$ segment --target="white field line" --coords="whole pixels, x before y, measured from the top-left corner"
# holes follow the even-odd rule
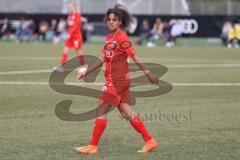
[[[211,83],[202,82],[198,83],[170,83],[174,86],[240,86],[240,83],[219,83],[215,82]]]
[[[189,58],[185,59],[177,58],[179,59],[171,58],[166,58],[160,59],[157,61],[155,60],[157,59],[149,58],[143,58],[142,60],[147,63],[147,62],[159,62],[157,63],[166,62],[211,62],[215,61],[213,62],[226,63],[240,63],[240,60],[229,60],[213,59],[215,60],[207,59],[197,59]],[[60,57],[0,57],[0,60],[59,60]]]
[[[170,83],[174,86],[204,86],[202,87],[207,86],[240,86],[240,83],[236,82],[237,83],[220,83],[214,82],[210,83],[206,82],[202,82],[198,83]],[[49,85],[49,82],[32,82],[16,81],[0,81],[0,85],[35,85],[42,86],[40,85],[44,86]],[[66,83],[66,85],[72,85],[89,86],[97,86],[105,84],[103,83]],[[60,85],[62,85],[61,83]]]
[[[178,64],[174,65],[166,65],[167,68],[229,68],[240,67],[240,64]],[[0,72],[0,75],[9,75],[20,74],[24,74],[41,73],[49,73],[53,71],[54,70],[48,69],[44,69],[40,70],[31,70],[15,71],[4,71]]]
[[[61,57],[57,58],[59,57],[0,57],[0,60],[21,60],[19,61],[24,60],[57,60]]]
[[[236,67],[240,67],[240,64],[177,64],[175,65],[166,65],[167,68],[227,68]]]
[[[41,85],[46,86],[44,85],[49,85],[49,82],[31,82],[27,81],[29,82],[19,81],[0,81],[0,85]],[[69,85],[76,85],[85,86],[83,85],[89,86],[93,86],[104,85],[104,83],[77,83],[69,82],[64,84]],[[53,85],[58,85],[58,83],[57,83]],[[62,85],[61,83],[60,85]]]
[[[25,74],[40,73],[48,73],[54,71],[50,69],[44,69],[42,70],[30,70],[16,71],[8,71],[0,72],[0,75],[10,75],[21,74]]]
[[[216,59],[196,59],[188,58],[184,59],[180,58],[174,59],[176,58],[166,58],[160,59],[162,58],[157,59],[157,60],[153,58],[144,58],[142,59],[144,62],[159,62],[157,63],[166,62],[193,62],[197,63],[195,62],[201,62],[199,63],[204,62],[209,63],[210,61],[210,63],[214,62],[223,63],[239,63],[240,61],[240,60],[236,59],[231,59],[233,60],[227,59],[228,60]]]

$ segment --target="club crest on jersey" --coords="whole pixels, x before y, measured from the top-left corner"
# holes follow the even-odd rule
[[[68,25],[72,26],[73,24],[74,26],[74,21],[72,20],[68,20]]]
[[[68,19],[68,25],[71,25],[69,26],[74,25],[75,15],[71,15]]]
[[[114,51],[112,50],[116,49],[117,45],[117,42],[115,41],[106,41],[104,46],[104,50],[109,51]]]
[[[114,50],[115,50],[117,46],[117,42],[115,41],[106,41],[104,47],[105,52],[105,56],[108,58],[112,58],[115,54],[114,55]]]

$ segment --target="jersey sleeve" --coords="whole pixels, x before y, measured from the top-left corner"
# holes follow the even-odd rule
[[[127,35],[124,35],[119,44],[119,49],[123,52],[124,52],[129,56],[131,57],[135,55],[136,54],[136,50],[135,50],[131,41]]]

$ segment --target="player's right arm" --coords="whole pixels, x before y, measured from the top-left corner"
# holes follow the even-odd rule
[[[94,71],[101,66],[103,66],[101,65],[105,62],[104,61],[103,57],[98,57],[100,58],[96,60],[94,64],[89,67],[86,72],[85,76],[90,73]]]

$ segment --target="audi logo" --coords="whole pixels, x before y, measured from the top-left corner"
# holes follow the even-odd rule
[[[198,22],[194,19],[179,19],[179,20],[181,24],[183,29],[183,33],[186,34],[194,34],[198,31],[199,27]],[[174,19],[169,23],[174,23],[177,21]]]

